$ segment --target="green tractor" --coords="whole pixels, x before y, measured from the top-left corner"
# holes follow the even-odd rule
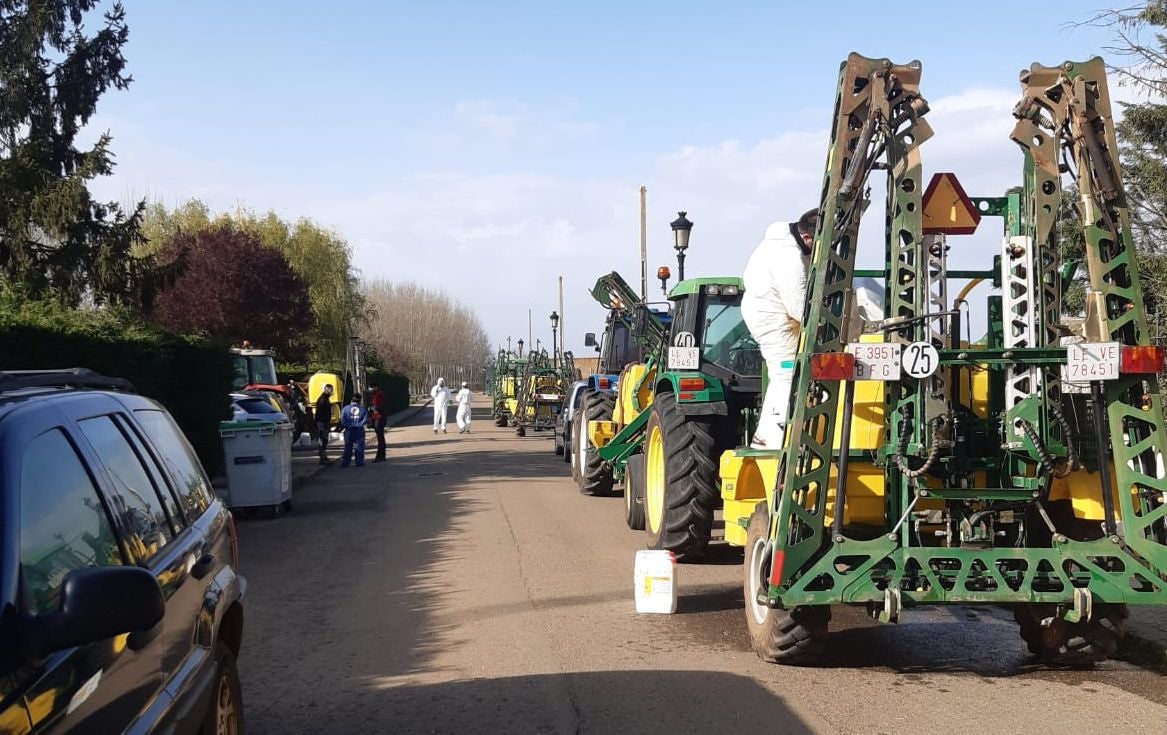
[[[720,504],[718,461],[722,451],[739,445],[752,432],[762,383],[762,355],[740,316],[743,285],[739,278],[713,277],[682,280],[670,292],[671,311],[668,335],[659,341],[645,362],[626,368],[622,375],[613,426],[600,421],[589,423],[589,436],[598,448],[598,456],[611,467],[615,478],[624,480],[626,520],[630,527],[647,529],[651,548],[672,551],[682,560],[703,556],[712,535],[714,515]],[[652,318],[644,305],[638,307],[633,332],[644,333],[643,324]]]

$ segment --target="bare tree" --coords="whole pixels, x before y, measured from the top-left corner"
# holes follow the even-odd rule
[[[440,376],[452,383],[467,382],[476,387],[481,387],[483,370],[490,351],[490,343],[485,329],[472,309],[453,300],[445,292],[432,290],[412,282],[397,283],[385,280],[365,282],[362,288],[370,310],[368,322],[361,335],[377,352],[386,369],[409,376],[413,393],[423,392]]]

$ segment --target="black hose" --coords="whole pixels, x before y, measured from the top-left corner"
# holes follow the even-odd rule
[[[938,431],[944,420],[938,416],[929,423],[932,429],[932,440],[929,453],[923,465],[913,470],[908,463],[905,454],[911,435],[911,423],[908,416],[908,408],[906,407],[900,411],[903,415],[899,440],[894,458],[898,469],[909,479],[915,478],[929,471],[939,457],[941,448],[941,439]]]

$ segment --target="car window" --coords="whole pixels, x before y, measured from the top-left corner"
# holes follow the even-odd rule
[[[178,508],[174,493],[170,489],[170,483],[166,478],[166,474],[151,455],[139,432],[126,417],[118,415],[116,422],[130,440],[134,449],[148,473],[151,481],[161,497],[169,516],[180,529],[184,524],[184,517]]]
[[[192,521],[203,513],[210,504],[212,496],[211,487],[192,448],[170,415],[163,410],[135,410],[136,417],[161,455],[163,461],[175,479],[180,502],[188,518]]]
[[[128,440],[109,415],[79,421],[80,427],[111,476],[113,484],[110,500],[112,513],[121,519],[124,528],[129,536],[126,540],[134,554],[144,561],[152,556],[173,537],[174,530],[164,509],[157,490]]]
[[[274,414],[281,412],[271,405],[267,400],[260,398],[245,398],[236,400],[237,405],[244,411],[250,414]]]
[[[22,462],[20,488],[20,545],[21,595],[24,608],[30,614],[37,615],[58,610],[60,589],[65,576],[75,569],[122,564],[120,552],[108,517],[92,480],[73,446],[59,429],[53,429],[33,439],[27,447]]]

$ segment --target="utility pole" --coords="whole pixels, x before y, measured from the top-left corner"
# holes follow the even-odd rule
[[[563,276],[558,276],[559,316],[559,327],[561,338],[559,341],[559,352],[562,353],[564,351],[563,346],[566,341],[566,332],[563,317],[564,313],[563,290]]]
[[[647,302],[647,231],[646,208],[646,186],[641,186],[639,191],[640,195],[640,257],[641,279],[641,300]]]

